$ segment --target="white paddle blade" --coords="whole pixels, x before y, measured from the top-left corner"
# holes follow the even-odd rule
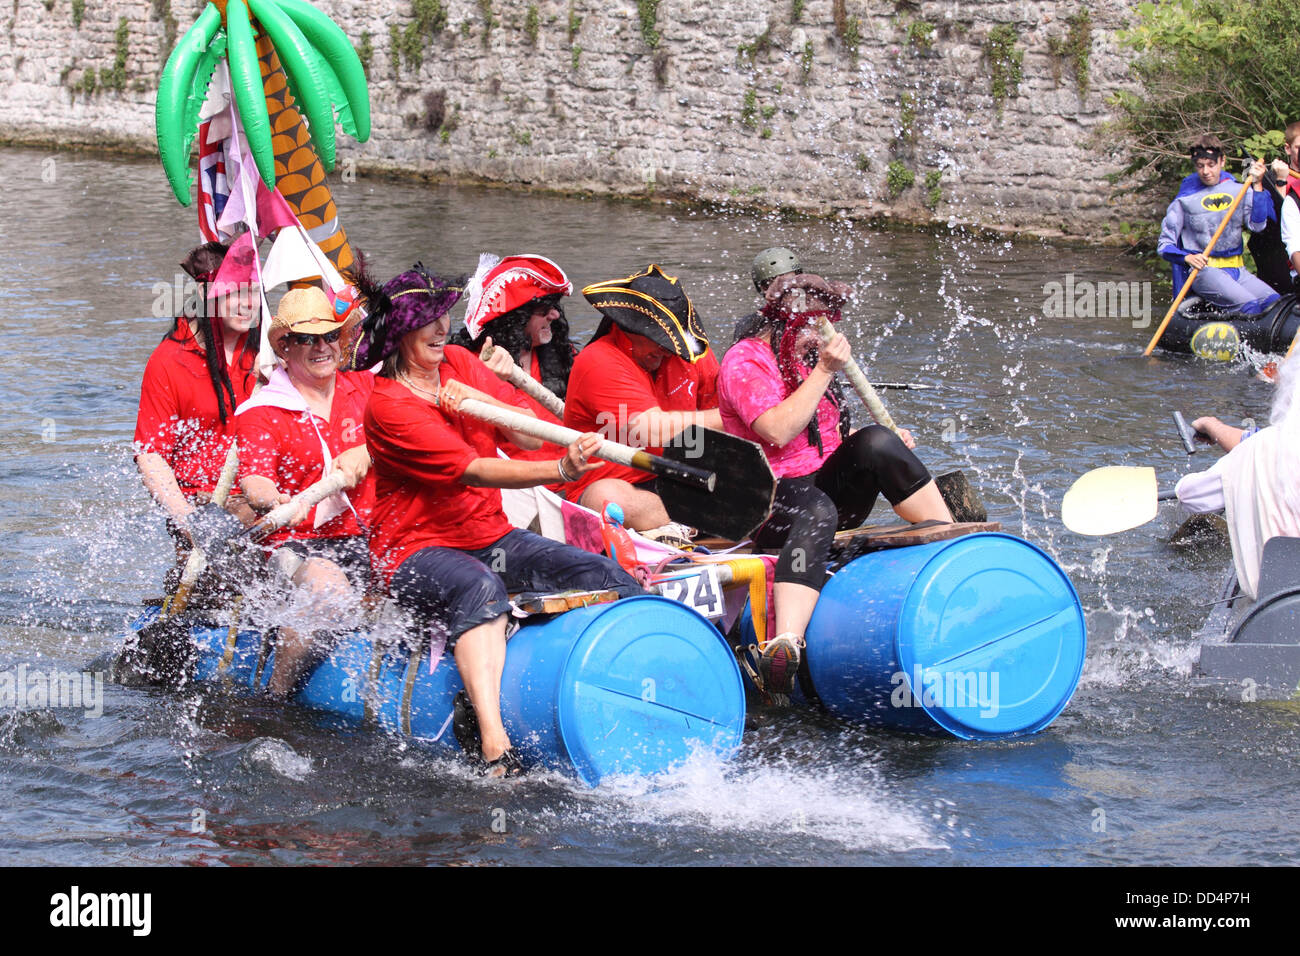
[[[1084,535],[1097,536],[1113,534],[1137,527],[1154,519],[1158,511],[1156,474],[1153,467],[1108,466],[1092,470],[1079,478],[1066,493],[1062,501],[1061,518],[1068,530]]]

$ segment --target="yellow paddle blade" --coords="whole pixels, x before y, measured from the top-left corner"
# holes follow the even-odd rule
[[[1153,467],[1108,466],[1092,470],[1079,478],[1066,493],[1062,501],[1061,518],[1068,529],[1079,534],[1097,536],[1112,534],[1140,526],[1154,519],[1158,510],[1156,473]]]

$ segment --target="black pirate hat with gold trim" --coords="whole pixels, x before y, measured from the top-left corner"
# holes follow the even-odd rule
[[[710,345],[692,304],[677,278],[665,275],[657,264],[651,264],[647,269],[626,278],[595,283],[581,290],[587,301],[605,317],[625,331],[648,338],[667,351],[693,363],[705,354]]]

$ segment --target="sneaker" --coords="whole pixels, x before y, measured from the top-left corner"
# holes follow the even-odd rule
[[[800,650],[804,643],[802,638],[790,633],[782,633],[763,645],[759,668],[763,679],[765,690],[772,695],[788,696],[793,688],[794,680],[801,662]]]
[[[639,533],[643,536],[664,545],[685,551],[691,550],[693,546],[691,540],[696,530],[676,522],[670,522],[666,524]]]

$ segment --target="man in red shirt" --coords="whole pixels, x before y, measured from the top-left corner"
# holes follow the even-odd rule
[[[363,419],[375,378],[369,371],[338,371],[342,358],[341,338],[351,321],[337,316],[323,291],[314,287],[287,291],[281,300],[268,337],[280,362],[263,389],[238,408],[236,433],[240,452],[240,483],[250,505],[256,510],[269,510],[337,470],[346,475],[348,492],[341,492],[294,516],[286,527],[269,535],[265,543],[298,591],[291,618],[281,618],[268,692],[277,698],[289,695],[315,655],[324,655],[338,635],[356,627],[355,612],[370,575],[365,529],[374,500],[374,483],[369,474],[370,459],[364,442]],[[284,563],[290,551],[299,558]]]
[[[457,412],[466,397],[521,411],[522,396],[491,373],[473,352],[447,343],[450,310],[462,290],[417,265],[380,288],[363,275],[358,278],[369,309],[353,362],[358,368],[382,363],[365,418],[366,442],[375,464],[376,494],[370,545],[373,565],[399,603],[418,614],[442,621],[478,725],[480,754],[490,773],[509,776],[523,771],[499,714],[509,591],[616,590],[623,596],[642,593],[636,582],[611,560],[512,527],[503,512],[499,488],[527,488],[560,480],[569,483],[597,465],[588,460],[601,441],[594,433],[580,436],[558,460],[516,461],[499,458],[495,450],[502,438],[522,447],[537,446],[537,440],[518,432],[504,431]]]
[[[167,513],[180,551],[188,542],[187,519],[212,495],[234,436],[234,413],[238,404],[248,398],[256,383],[257,321],[260,297],[255,287],[243,286],[218,296],[212,293],[213,281],[227,257],[227,246],[212,241],[191,251],[180,265],[198,284],[196,296],[149,358],[142,381],[135,436],[136,462],[145,486]],[[241,497],[227,506],[247,521],[252,518]]]
[[[604,318],[591,342],[579,353],[570,376],[564,423],[575,430],[600,432],[607,438],[660,453],[663,446],[690,424],[721,430],[717,393],[718,365],[694,309],[678,281],[652,264],[643,273],[586,287],[582,293]],[[637,530],[661,531],[661,539],[681,539],[683,530],[671,522],[649,473],[608,462],[576,481],[567,493],[570,499],[599,512],[611,501],[622,506],[626,524]]]

